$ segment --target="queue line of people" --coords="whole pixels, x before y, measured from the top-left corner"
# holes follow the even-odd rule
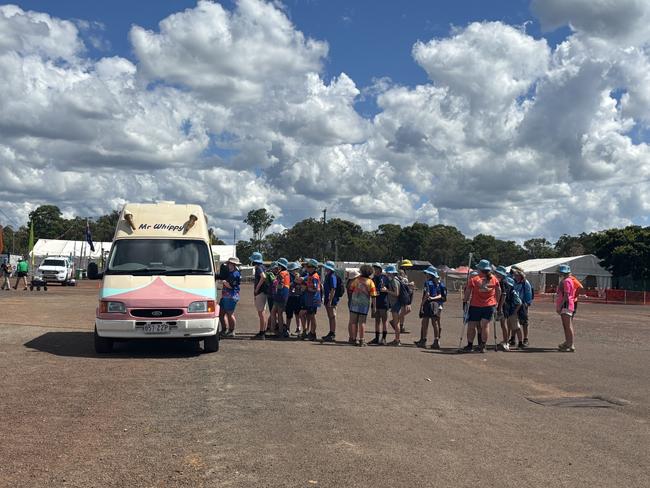
[[[411,263],[406,260],[397,265],[365,264],[345,278],[337,274],[335,264],[329,260],[322,264],[313,258],[300,263],[281,258],[265,268],[262,253],[256,252],[249,258],[254,267],[253,295],[259,321],[259,331],[251,339],[263,340],[269,335],[281,338],[290,338],[292,323],[295,319],[294,336],[302,340],[317,341],[317,314],[322,305],[325,309],[330,331],[319,339],[324,342],[335,342],[337,328],[337,307],[343,295],[347,294],[349,315],[348,326],[348,343],[362,346],[366,346],[365,335],[368,316],[374,320],[374,338],[367,344],[400,346],[406,314],[411,312],[414,284],[409,282],[403,268]],[[481,260],[469,277],[463,296],[464,322],[467,326],[467,345],[459,350],[485,352],[490,335],[490,322],[499,321],[503,339],[497,346],[506,352],[516,345],[520,350],[529,347],[529,331],[528,310],[534,300],[534,292],[522,269],[513,265],[508,272],[504,266],[494,266],[487,260]],[[435,267],[431,266],[423,271],[426,275],[419,314],[421,320],[420,337],[414,345],[426,348],[429,324],[433,330],[432,349],[439,349],[442,329],[441,316],[447,297],[447,290]],[[575,351],[573,321],[577,304],[578,289],[583,285],[572,275],[569,265],[560,265],[558,272],[562,278],[556,299],[557,311],[561,318],[566,340],[558,346],[561,351]],[[220,311],[223,338],[235,336],[236,319],[234,313],[239,297],[241,276],[238,268],[240,263],[236,257],[227,260],[228,272],[224,280]],[[387,342],[388,324],[394,330],[394,340]]]

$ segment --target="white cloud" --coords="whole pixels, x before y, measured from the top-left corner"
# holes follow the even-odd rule
[[[85,54],[86,25],[10,6],[0,7],[0,185],[0,199],[13,202],[5,210],[17,223],[39,203],[55,203],[67,212],[94,216],[114,209],[125,201],[166,199],[202,203],[222,237],[227,238],[235,227],[240,235],[247,236],[242,220],[248,209],[265,207],[278,217],[277,230],[328,208],[328,215],[347,218],[368,227],[387,222],[407,224],[415,220],[456,225],[469,234],[484,232],[515,239],[544,235],[549,238],[639,221],[650,212],[650,147],[633,135],[648,128],[650,108],[650,60],[644,32],[635,19],[645,17],[644,2],[629,2],[637,18],[610,11],[611,1],[580,2],[582,11],[566,5],[573,2],[533,2],[535,10],[549,29],[570,22],[575,33],[551,51],[545,40],[532,38],[520,29],[498,22],[477,22],[453,30],[448,37],[413,44],[413,58],[427,73],[432,82],[413,87],[395,85],[383,77],[371,87],[361,89],[345,72],[326,80],[321,71],[328,43],[305,37],[277,4],[256,0],[239,0],[231,11],[208,0],[161,20],[156,31],[134,26],[130,33],[136,60],[114,56],[94,60]],[[371,119],[362,118],[354,107],[360,98],[374,98],[380,111]],[[608,14],[618,16],[611,27],[599,27]]]

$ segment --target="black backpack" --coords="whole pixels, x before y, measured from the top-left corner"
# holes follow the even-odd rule
[[[412,302],[412,293],[408,285],[399,280],[399,302],[403,305],[410,305]]]
[[[331,276],[333,275],[336,276],[336,281],[335,296],[336,298],[340,298],[344,295],[346,291],[345,287],[343,283],[343,279],[336,274],[336,275],[333,273]]]

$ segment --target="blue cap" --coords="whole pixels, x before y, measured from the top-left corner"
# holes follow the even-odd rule
[[[249,257],[249,261],[253,263],[254,264],[259,264],[263,263],[263,257],[261,253],[259,252],[255,252]]]
[[[558,272],[561,274],[567,274],[571,273],[571,269],[569,265],[567,264],[561,264],[558,268]]]
[[[277,260],[277,264],[280,266],[285,268],[286,270],[288,267],[288,260],[285,258],[280,258]]]
[[[481,259],[483,260],[480,260],[476,268],[480,271],[491,271],[492,267],[489,261],[485,259]]]
[[[317,260],[312,258],[307,261],[306,265],[312,267],[317,268],[320,264]]]
[[[335,263],[331,261],[327,261],[323,264],[323,268],[324,268],[330,271],[335,271]]]
[[[292,263],[289,263],[287,268],[289,271],[293,271],[301,268],[301,266],[299,263],[295,262],[290,262]]]
[[[499,266],[497,266],[495,270],[495,273],[498,274],[503,277],[506,277],[508,273],[505,267],[501,265]]]
[[[397,269],[395,265],[389,265],[384,269],[385,273],[396,274],[398,273]]]
[[[511,286],[514,286],[515,284],[515,282],[513,278],[509,276],[506,276],[504,279],[507,284]]]

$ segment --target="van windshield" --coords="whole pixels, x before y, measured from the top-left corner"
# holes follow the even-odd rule
[[[64,260],[52,259],[45,259],[41,264],[41,266],[48,266],[63,267],[67,266]]]
[[[205,242],[198,240],[160,239],[127,239],[114,242],[105,274],[169,275],[180,274],[212,274],[212,266],[209,248]]]

